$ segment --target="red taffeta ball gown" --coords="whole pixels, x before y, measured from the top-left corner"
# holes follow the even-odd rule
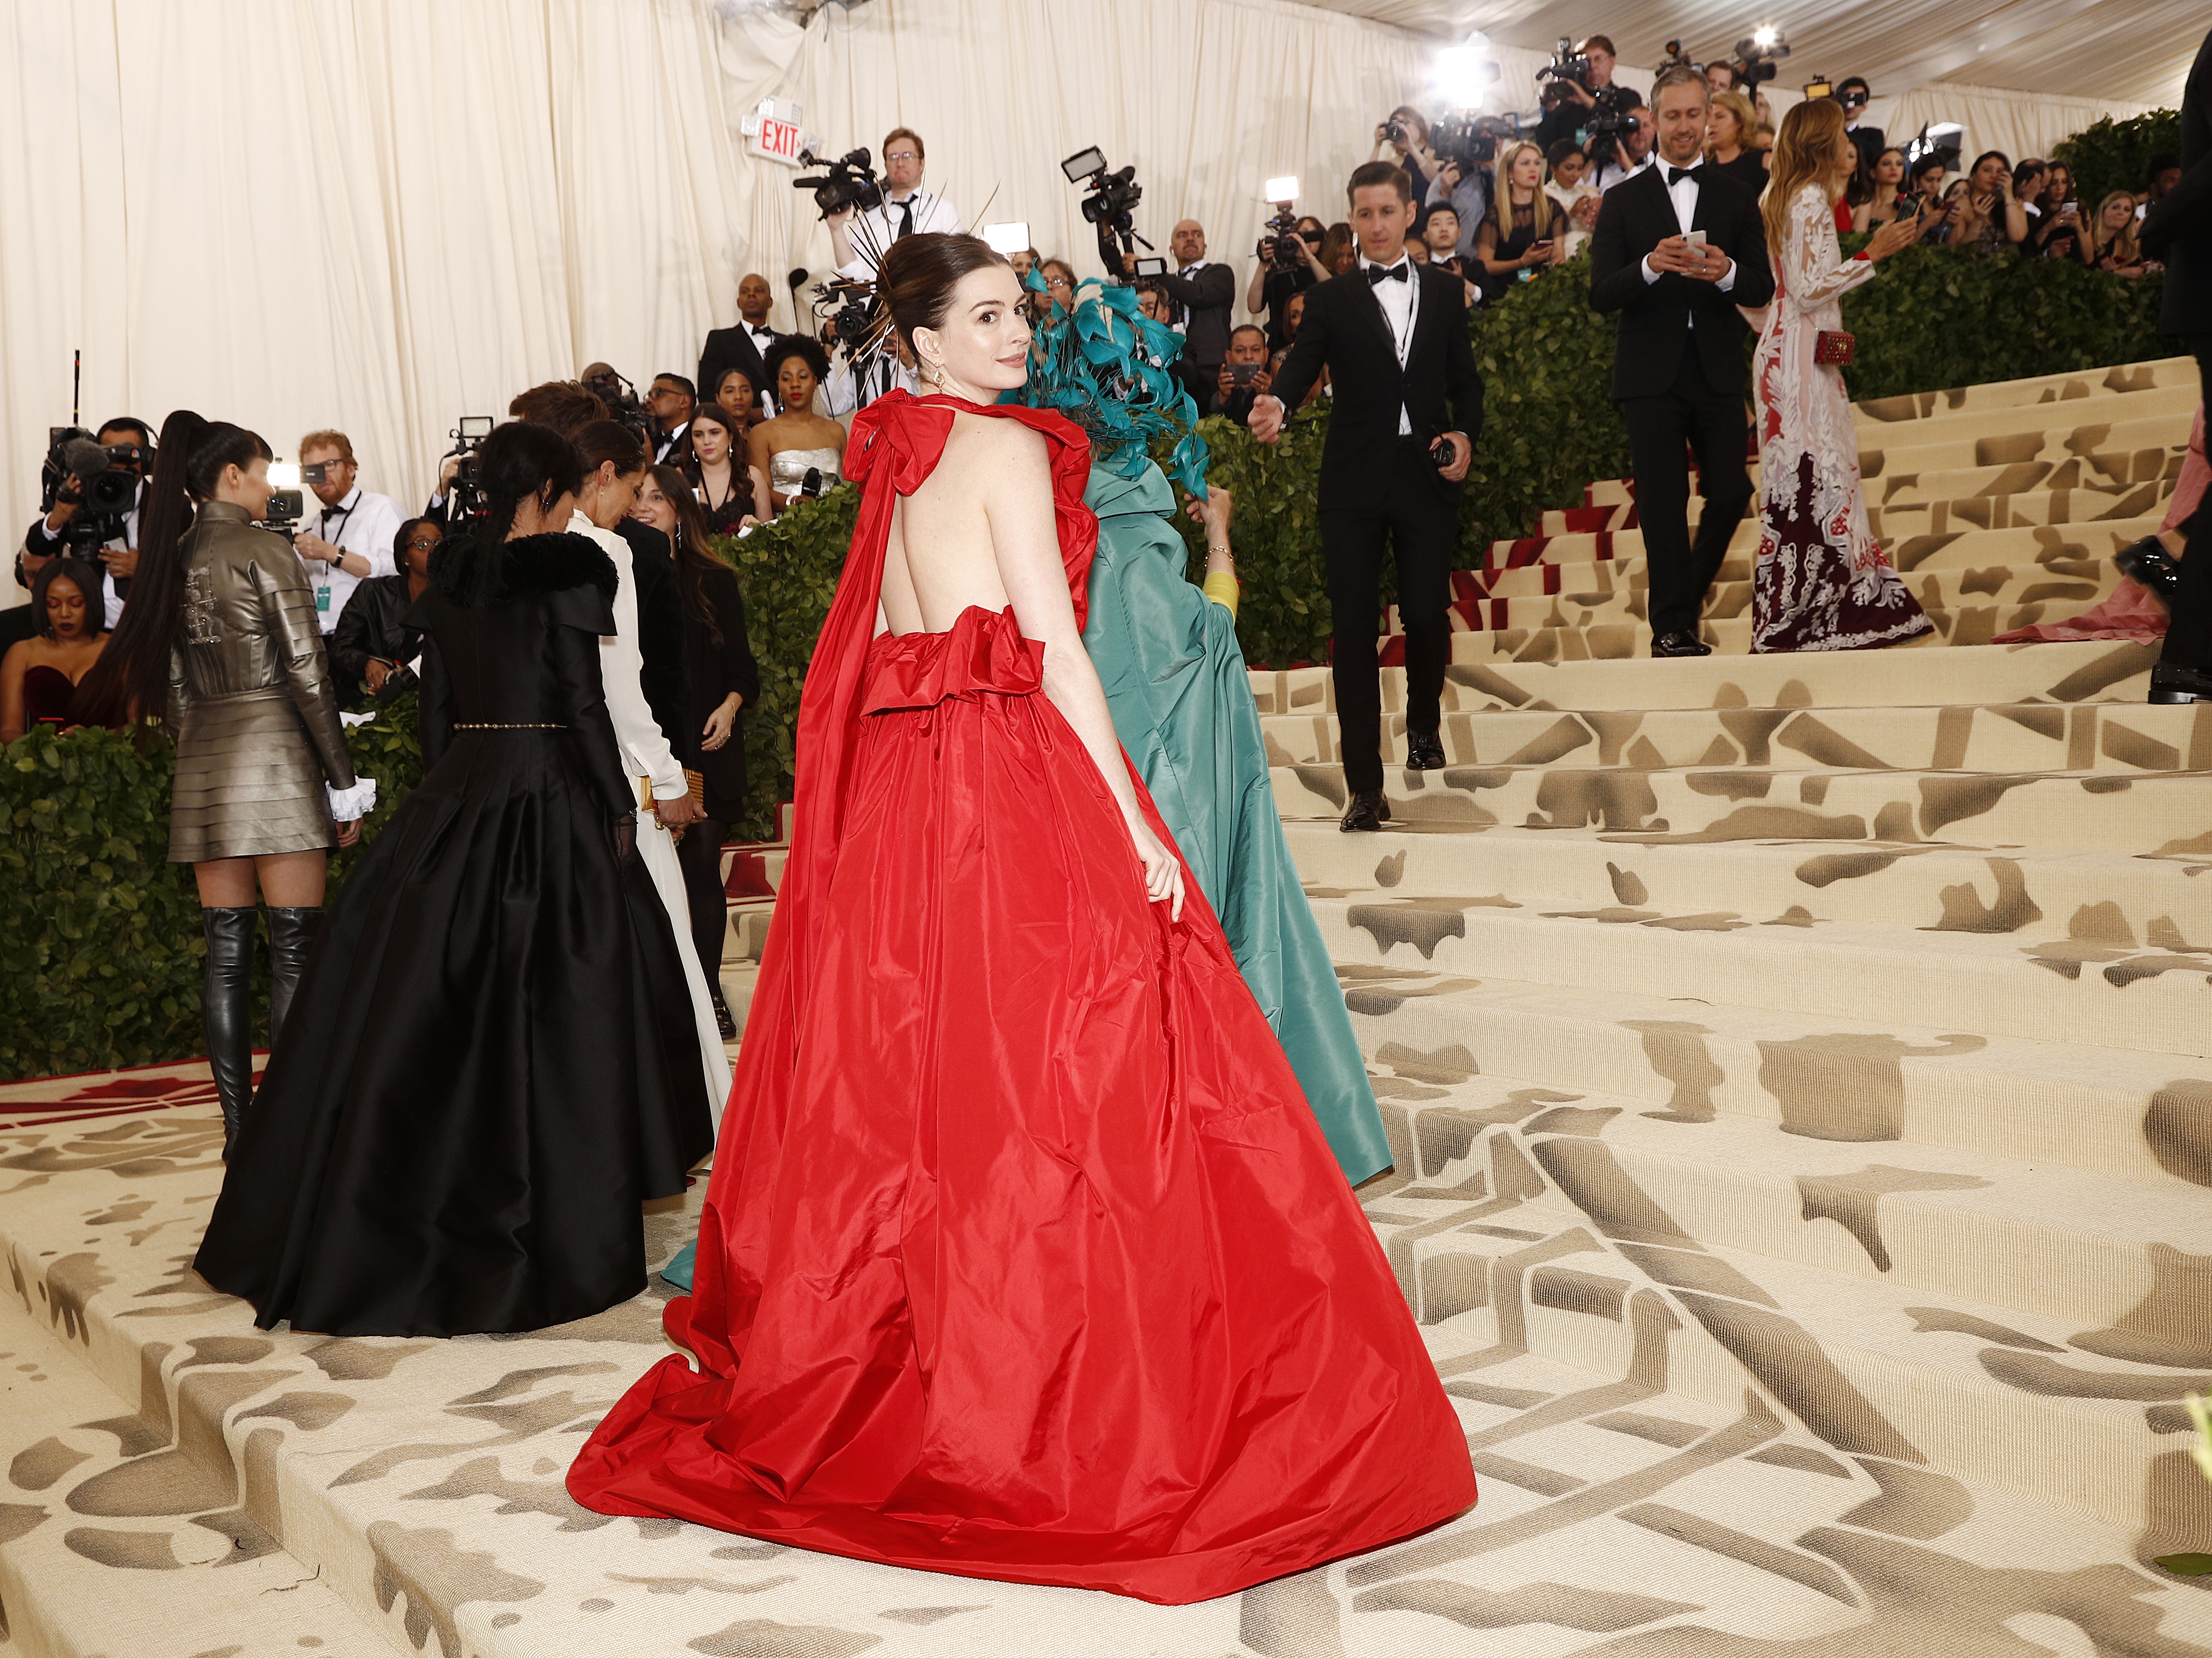
[[[1148,900],[1117,805],[1080,741],[1039,687],[1042,650],[1004,615],[969,609],[949,633],[872,637],[894,493],[912,493],[931,472],[959,410],[1023,421],[1051,446],[1063,559],[1079,620],[1097,525],[1083,505],[1088,442],[1058,415],[899,394],[878,401],[856,421],[846,465],[866,491],[852,552],[810,670],[801,712],[796,829],[704,1209],[694,1296],[668,1307],[668,1333],[700,1365],[671,1355],[635,1384],[592,1436],[568,1477],[576,1499],[602,1514],[672,1516],[819,1551],[984,1578],[1102,1588],[1168,1604],[1205,1600],[1402,1537],[1462,1512],[1476,1496],[1464,1437],[1382,1254],[1194,879],[1180,922]]]

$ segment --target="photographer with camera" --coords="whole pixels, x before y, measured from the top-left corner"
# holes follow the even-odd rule
[[[1420,770],[1442,768],[1441,695],[1449,654],[1449,578],[1458,532],[1460,494],[1482,425],[1483,385],[1475,364],[1459,276],[1414,264],[1403,246],[1415,216],[1407,171],[1381,161],[1355,169],[1346,189],[1360,263],[1309,291],[1296,339],[1268,393],[1256,397],[1247,423],[1263,444],[1277,441],[1289,410],[1300,408],[1325,367],[1334,394],[1321,466],[1318,507],[1333,621],[1332,670],[1348,806],[1340,825],[1345,831],[1377,831],[1390,813],[1382,794],[1382,702],[1376,651],[1381,568],[1387,545],[1395,558],[1406,640],[1407,768]]]
[[[1571,138],[1589,149],[1594,160],[1613,158],[1620,133],[1620,120],[1643,100],[1636,89],[1613,82],[1617,57],[1612,40],[1605,34],[1591,34],[1576,46],[1564,37],[1558,43],[1553,62],[1538,70],[1539,100],[1544,113],[1531,137],[1545,153],[1561,138]]]
[[[1629,179],[1652,168],[1657,134],[1655,112],[1638,102],[1625,112],[1625,118],[1632,125],[1611,143],[1612,155],[1599,166],[1594,185],[1602,197]]]
[[[1863,76],[1851,75],[1835,83],[1834,96],[1845,112],[1846,131],[1859,155],[1861,170],[1869,174],[1887,144],[1884,131],[1863,118],[1872,96],[1869,84]]]
[[[1431,129],[1427,118],[1413,106],[1401,105],[1375,131],[1375,143],[1370,160],[1392,160],[1406,169],[1413,181],[1416,203],[1425,201],[1430,185],[1437,171],[1438,163],[1431,146]]]
[[[1236,295],[1233,271],[1226,265],[1207,260],[1206,234],[1196,220],[1178,221],[1170,234],[1170,250],[1178,267],[1176,273],[1149,277],[1170,303],[1172,325],[1186,337],[1183,358],[1191,365],[1196,386],[1204,392],[1197,398],[1202,413],[1207,410],[1216,375],[1226,356]],[[1123,253],[1123,274],[1135,276],[1138,259],[1133,252]]]
[[[341,431],[322,428],[300,439],[299,452],[302,479],[322,506],[319,521],[295,536],[294,544],[312,582],[318,627],[326,638],[333,633],[346,604],[362,580],[397,574],[392,555],[396,533],[404,516],[394,501],[357,486],[358,466],[349,439]]]
[[[105,626],[112,630],[119,618],[138,560],[139,525],[155,446],[151,428],[133,416],[108,420],[90,440],[78,428],[67,432],[49,454],[41,473],[46,487],[42,514],[26,531],[23,551],[38,564],[64,553],[96,563],[104,570],[101,601]]]
[[[1255,324],[1239,325],[1231,335],[1224,361],[1215,372],[1212,388],[1212,412],[1240,424],[1248,421],[1255,400],[1272,391],[1273,377],[1269,366],[1269,349],[1265,331]]]
[[[1481,158],[1449,155],[1440,157],[1437,173],[1421,205],[1431,210],[1441,205],[1449,205],[1457,218],[1461,236],[1450,252],[1471,270],[1477,230],[1490,210],[1491,177],[1485,162],[1495,157],[1487,154]]]
[[[1709,119],[1709,90],[1702,75],[1683,65],[1662,71],[1656,87],[1662,166],[1638,173],[1607,195],[1600,209],[1591,248],[1589,301],[1593,310],[1618,316],[1613,394],[1627,425],[1649,568],[1649,615],[1654,656],[1703,656],[1711,651],[1697,636],[1702,602],[1753,494],[1746,467],[1745,322],[1738,307],[1758,310],[1775,294],[1757,197],[1747,186],[1700,163]],[[1693,545],[1688,533],[1686,445],[1696,451],[1705,506]]]
[[[1311,216],[1300,216],[1286,227],[1282,222],[1290,218],[1286,209],[1267,226],[1267,233],[1261,238],[1255,251],[1259,262],[1248,282],[1245,301],[1249,313],[1267,315],[1267,335],[1271,349],[1279,349],[1284,341],[1283,315],[1290,300],[1330,275],[1320,261],[1319,252],[1326,234],[1321,220]]]
[[[918,233],[960,233],[965,228],[960,214],[946,198],[921,188],[926,157],[924,142],[912,130],[898,126],[884,137],[882,153],[884,173],[879,192],[869,186],[859,198],[824,213],[836,262],[836,275],[849,281],[872,281],[878,260],[897,238]],[[866,152],[855,152],[864,167]],[[866,196],[880,197],[871,204]]]

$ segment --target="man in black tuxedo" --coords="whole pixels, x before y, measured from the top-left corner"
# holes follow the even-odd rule
[[[769,323],[774,295],[765,277],[757,273],[746,273],[737,288],[740,322],[733,327],[711,330],[703,343],[698,365],[697,395],[703,402],[717,403],[720,380],[732,367],[743,370],[752,385],[757,405],[767,410],[762,399],[772,392],[764,367],[766,353],[778,337]]]
[[[1387,542],[1396,561],[1399,602],[1406,636],[1407,766],[1417,770],[1443,768],[1440,698],[1449,649],[1448,609],[1461,490],[1481,427],[1483,388],[1473,356],[1460,278],[1410,260],[1403,242],[1415,219],[1408,175],[1396,163],[1377,161],[1354,171],[1347,191],[1360,258],[1351,270],[1309,288],[1303,323],[1271,392],[1255,399],[1248,423],[1263,443],[1277,440],[1286,410],[1298,408],[1325,364],[1334,394],[1320,477],[1318,507],[1332,609],[1334,686],[1348,802],[1341,829],[1375,831],[1390,814],[1382,793],[1380,689],[1376,653],[1381,565]]]
[[[1859,155],[1860,170],[1869,177],[1886,145],[1884,131],[1863,120],[1863,114],[1871,100],[1870,86],[1863,76],[1853,75],[1835,84],[1835,95],[1845,112],[1846,131]]]
[[[1705,78],[1685,65],[1662,71],[1653,94],[1661,162],[1620,184],[1602,198],[1591,244],[1590,304],[1597,312],[1619,313],[1613,393],[1627,424],[1649,575],[1649,616],[1655,657],[1710,654],[1696,634],[1703,600],[1749,501],[1743,340],[1749,331],[1735,307],[1765,306],[1775,293],[1756,197],[1748,186],[1700,164],[1709,96]],[[1686,441],[1698,456],[1705,504],[1694,546],[1687,531]]]
[[[2142,223],[2142,251],[2166,261],[2160,331],[2180,337],[2197,359],[2207,398],[2212,399],[2212,34],[2207,35],[2186,81],[2180,111],[2180,181],[2153,203]],[[2202,506],[2183,525],[2187,542],[2178,570],[2152,539],[2127,551],[2149,556],[2140,562],[2122,556],[2122,570],[2166,599],[2171,619],[2160,663],[2154,668],[2149,695],[2152,702],[2212,701],[2212,512]]]

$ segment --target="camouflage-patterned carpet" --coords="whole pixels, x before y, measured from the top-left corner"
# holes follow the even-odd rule
[[[2212,1655],[2212,1581],[2166,1575],[2153,1556],[2212,1547],[2212,1491],[2187,1461],[2181,1400],[2212,1372],[2212,718],[2141,702],[2151,652],[2136,645],[1978,646],[1996,631],[2086,609],[2112,587],[2109,552],[2158,520],[2194,404],[2180,366],[2162,364],[1863,410],[1867,465],[1897,556],[1942,625],[1934,642],[1888,655],[1745,658],[1740,588],[1718,593],[1713,659],[1640,660],[1642,574],[1631,492],[1613,485],[1465,576],[1443,774],[1393,774],[1394,829],[1342,836],[1325,674],[1255,675],[1290,835],[1340,964],[1400,1157],[1363,1194],[1463,1418],[1484,1485],[1477,1510],[1427,1538],[1207,1606],[1184,1609],[872,1568],[667,1522],[611,1521],[574,1508],[560,1479],[580,1434],[659,1351],[657,1292],[583,1324],[517,1339],[353,1342],[264,1332],[185,1270],[221,1170],[207,1085],[186,1068],[0,1090],[0,1232],[14,1294],[0,1298],[0,1590],[14,1646],[38,1658],[258,1658],[273,1653],[842,1658],[861,1653],[1297,1658],[1735,1658]],[[731,999],[740,1005],[781,858],[766,847],[732,860]],[[673,1209],[645,1222],[661,1257],[689,1229]]]

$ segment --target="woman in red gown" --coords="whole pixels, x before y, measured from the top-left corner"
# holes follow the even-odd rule
[[[880,285],[936,396],[884,398],[856,420],[845,464],[865,493],[851,554],[809,671],[800,716],[795,832],[704,1209],[694,1295],[667,1308],[672,1355],[637,1382],[589,1439],[568,1477],[576,1499],[602,1514],[672,1516],[811,1549],[976,1577],[1103,1588],[1169,1604],[1207,1599],[1398,1539],[1456,1515],[1475,1498],[1465,1438],[1379,1247],[1212,914],[1122,755],[1079,632],[1097,523],[1084,506],[1088,442],[1058,415],[989,401],[1025,377],[1029,337],[1012,267],[974,237],[916,234],[886,255]]]

